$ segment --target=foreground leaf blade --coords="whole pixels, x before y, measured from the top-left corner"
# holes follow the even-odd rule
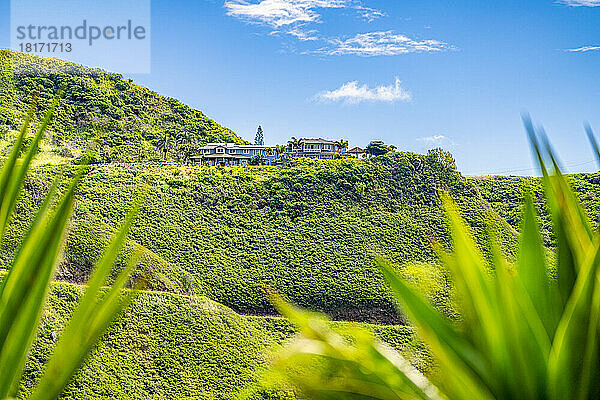
[[[30,399],[41,400],[48,400],[56,398],[68,382],[75,371],[80,367],[89,351],[121,310],[132,302],[138,290],[146,285],[147,280],[143,279],[121,299],[121,291],[132,271],[139,261],[139,253],[135,256],[119,274],[116,280],[106,293],[102,295],[102,287],[111,272],[114,263],[127,237],[130,227],[147,193],[146,189],[138,198],[116,234],[96,267],[89,284],[64,332],[61,336],[55,348],[44,375]]]
[[[396,272],[392,265],[384,257],[376,256],[375,261],[393,292],[402,303],[412,320],[419,329],[424,338],[435,350],[438,357],[443,358],[447,363],[455,365],[452,379],[461,381],[463,395],[468,392],[474,398],[486,398],[490,395],[483,389],[482,382],[490,382],[491,374],[489,366],[482,356],[472,345],[453,329],[450,322],[438,312],[419,294],[414,291]]]
[[[324,318],[319,315],[302,311],[290,305],[274,293],[270,293],[272,301],[280,312],[299,328],[300,336],[278,358],[275,364],[276,371],[282,376],[296,384],[312,399],[356,398],[367,397],[374,399],[398,400],[407,399],[438,400],[443,399],[437,388],[430,383],[423,375],[406,361],[399,353],[387,346],[374,340],[368,333],[355,329],[345,332],[353,338],[353,345],[348,344],[342,336],[330,328]],[[326,375],[308,373],[290,372],[294,365],[317,365],[319,360],[326,362],[329,367]]]

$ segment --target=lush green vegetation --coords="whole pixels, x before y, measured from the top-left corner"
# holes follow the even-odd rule
[[[39,93],[41,110],[46,108],[60,87],[65,87],[64,96],[46,135],[55,155],[65,160],[79,157],[84,149],[92,148],[95,152],[93,162],[132,161],[153,161],[167,159],[183,160],[195,145],[213,141],[243,142],[234,132],[221,126],[203,114],[171,98],[166,98],[126,80],[121,76],[67,62],[0,50],[0,134],[4,135],[19,127],[26,114],[33,93]]]
[[[0,380],[0,399],[17,397],[24,373],[24,367],[31,350],[32,343],[38,333],[38,328],[59,255],[64,245],[68,225],[73,209],[75,196],[87,167],[83,166],[78,169],[69,180],[63,182],[64,190],[58,191],[60,180],[56,179],[41,204],[32,211],[33,217],[10,264],[0,283]],[[135,261],[128,262],[126,267],[119,271],[111,288],[102,290],[120,252],[133,218],[139,209],[140,198],[132,209],[97,263],[88,281],[80,300],[62,330],[51,357],[47,358],[43,373],[38,374],[27,397],[32,400],[51,400],[58,397],[82,363],[88,353],[118,314],[129,304],[137,292],[131,290],[123,297],[120,292],[135,265]],[[29,128],[36,110],[38,98],[34,96],[18,135],[0,170],[0,244],[4,243],[5,235],[24,187],[27,174],[45,131],[60,100],[60,92],[54,98],[35,134],[29,137]],[[146,279],[142,278],[135,285],[136,290],[143,285]]]
[[[428,345],[439,365],[439,372],[427,377],[416,369],[401,355],[360,329],[354,329],[349,339],[338,334],[328,326],[322,317],[291,306],[273,292],[271,297],[282,313],[298,326],[301,333],[275,360],[273,372],[278,378],[291,383],[311,399],[427,399],[597,399],[600,393],[600,348],[598,340],[600,329],[600,233],[593,228],[580,202],[560,171],[550,146],[539,147],[538,135],[529,119],[524,119],[543,175],[543,188],[556,242],[555,271],[550,276],[547,249],[544,245],[531,194],[525,196],[516,263],[506,259],[499,246],[497,236],[491,229],[487,235],[492,263],[484,257],[466,223],[450,196],[444,194],[444,205],[452,232],[453,249],[450,253],[436,246],[443,264],[450,272],[459,296],[460,320],[453,321],[442,314],[406,279],[399,275],[395,266],[385,257],[375,255],[375,260],[397,298],[418,329],[419,335]],[[599,163],[600,150],[595,146]]]
[[[528,177],[510,177],[496,176],[494,177],[475,177],[467,179],[476,187],[479,194],[492,208],[496,212],[513,227],[517,229],[520,222],[520,204],[522,204],[524,191],[529,189],[533,194],[536,208],[541,217],[542,235],[547,246],[552,246],[552,238],[549,215],[543,201],[543,189],[541,179]],[[600,173],[582,173],[567,176],[567,180],[572,187],[588,213],[594,226],[600,226]]]
[[[143,280],[133,276],[130,282],[144,285],[148,268],[157,276],[154,285],[163,290],[192,290],[191,281],[185,286],[181,275],[176,282],[171,275],[178,271],[151,251],[132,241],[126,243],[124,252],[120,250],[141,203],[139,199],[117,232],[87,209],[79,207],[70,231],[63,260],[59,262],[59,277],[87,284],[83,286],[64,283],[50,284],[64,242],[77,191],[82,200],[89,189],[81,184],[82,176],[93,177],[96,170],[85,167],[58,168],[54,167],[39,168],[26,178],[31,162],[56,105],[56,101],[32,140],[27,139],[29,116],[0,172],[0,235],[8,269],[0,283],[0,363],[4,372],[0,384],[1,397],[52,399],[62,393],[61,398],[233,398],[243,388],[255,387],[254,398],[295,398],[295,392],[259,388],[260,374],[264,369],[268,354],[295,332],[285,321],[271,317],[244,317],[211,300],[157,292],[143,294],[109,331],[73,380],[72,375],[86,358],[88,352],[124,305],[130,304],[137,291],[119,292],[136,264],[142,264],[137,273],[144,273]],[[364,326],[370,331],[404,352],[424,369],[428,368],[428,354],[416,339],[412,328],[400,327]],[[151,181],[146,176],[143,182],[130,181],[126,203]],[[112,272],[115,283],[112,288],[100,288]],[[332,326],[341,331],[346,330],[346,323],[337,323]],[[73,265],[79,266],[78,275],[73,275]],[[91,204],[94,200],[89,198],[79,204]],[[58,190],[65,193],[56,199],[54,195]],[[50,285],[50,294],[44,307]]]
[[[265,285],[272,286],[300,305],[327,312],[337,318],[365,321],[391,322],[400,320],[381,278],[371,261],[371,252],[386,254],[398,263],[434,260],[429,241],[436,238],[444,245],[450,245],[437,188],[447,187],[459,202],[472,227],[479,234],[487,220],[500,230],[507,249],[514,248],[514,234],[508,225],[492,213],[486,212],[486,204],[474,194],[471,185],[452,168],[444,163],[444,154],[433,152],[426,156],[404,153],[394,153],[367,160],[338,160],[334,161],[298,160],[283,167],[128,167],[110,166],[94,167],[83,183],[76,210],[76,216],[60,275],[78,282],[86,276],[112,226],[122,217],[129,201],[142,184],[149,183],[151,190],[132,231],[130,249],[140,245],[154,252],[148,259],[159,273],[155,288],[203,295],[243,313],[262,314],[273,311],[261,288]],[[8,262],[32,208],[59,167],[39,167],[26,186],[27,194],[19,206],[19,217],[9,233],[10,240],[0,256]]]
[[[294,333],[294,329],[283,319],[272,317],[249,317],[240,315],[210,299],[157,292],[146,292],[140,294],[130,307],[104,337],[61,397],[65,399],[97,399],[116,398],[137,399],[160,398],[231,399],[240,391],[259,383],[271,353]],[[25,376],[21,383],[21,395],[25,394],[39,376],[63,327],[84,290],[82,286],[64,283],[52,284],[47,306],[42,317],[40,330],[25,368]],[[416,339],[413,328],[405,327],[361,325],[425,368],[428,355]],[[295,398],[294,392],[282,390],[266,390],[258,392],[254,398]],[[333,327],[344,330],[346,323],[337,323]]]
[[[83,284],[89,280],[94,268],[141,188],[148,185],[149,193],[108,281],[123,284],[120,272],[134,255],[143,254],[127,285],[132,286],[147,269],[154,273],[150,288],[161,292],[145,292],[103,340],[65,394],[65,398],[232,398],[239,389],[258,383],[268,352],[290,337],[295,330],[282,319],[267,316],[275,311],[262,290],[269,286],[299,306],[326,312],[335,319],[382,323],[406,323],[405,318],[396,310],[394,298],[371,256],[379,253],[398,266],[396,270],[447,318],[457,322],[456,299],[446,271],[439,266],[431,246],[432,239],[448,250],[454,249],[439,190],[448,190],[472,231],[486,267],[495,263],[485,231],[491,226],[510,262],[515,258],[523,189],[530,188],[539,215],[543,242],[548,248],[556,246],[548,210],[543,201],[541,179],[512,177],[462,178],[449,154],[436,149],[425,155],[395,152],[392,147],[376,141],[368,149],[373,158],[326,161],[297,159],[278,167],[258,166],[237,167],[118,165],[92,166],[80,186],[63,254],[57,264],[58,279]],[[65,181],[76,176],[82,149],[92,148],[95,162],[185,160],[197,145],[209,141],[237,141],[241,139],[195,110],[126,81],[121,76],[58,61],[0,51],[0,157],[8,158],[32,93],[38,92],[43,111],[60,85],[65,85],[66,93],[30,173],[0,249],[0,265],[9,271],[29,225],[58,175]],[[21,382],[20,397],[25,396],[40,375],[83,289],[72,284],[53,285],[49,301]],[[370,343],[371,333],[400,350],[421,372],[432,373],[432,360],[409,327],[361,325],[358,334],[343,321],[323,326],[361,343]],[[579,174],[568,178],[596,227],[600,224],[600,174]],[[292,391],[274,391],[255,395],[260,398],[294,398]]]

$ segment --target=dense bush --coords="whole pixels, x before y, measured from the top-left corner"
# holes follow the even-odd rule
[[[206,298],[191,297],[155,292],[147,292],[141,294],[118,322],[103,339],[63,394],[62,399],[102,399],[111,398],[144,399],[186,398],[203,399],[232,399],[239,391],[257,383],[267,361],[268,355],[295,332],[284,319],[269,317],[244,317]],[[39,333],[26,366],[24,378],[21,385],[21,394],[25,394],[39,376],[58,336],[83,291],[82,287],[73,284],[57,283],[52,286],[47,308],[43,316]],[[412,328],[401,327],[364,326],[414,360],[427,360],[427,355],[417,341]],[[262,394],[261,398],[295,398],[294,393],[271,392]],[[343,331],[344,323],[337,323],[337,328]]]
[[[506,249],[511,250],[514,237],[511,227],[486,209],[486,203],[473,193],[471,185],[434,155],[424,156],[406,153],[391,153],[371,160],[297,160],[283,167],[133,167],[103,166],[93,168],[82,187],[76,210],[76,216],[62,268],[74,277],[85,276],[102,243],[102,239],[122,216],[131,199],[144,184],[150,185],[151,192],[132,230],[132,246],[142,245],[156,255],[153,268],[159,272],[158,289],[201,294],[244,313],[257,314],[272,313],[272,308],[260,289],[265,285],[271,286],[302,306],[325,311],[337,318],[365,321],[401,322],[370,258],[372,251],[388,255],[398,263],[435,260],[429,242],[433,238],[448,246],[448,237],[439,202],[437,189],[447,188],[459,202],[474,230],[481,233],[487,222],[502,231]],[[19,208],[19,217],[9,234],[10,242],[0,255],[5,263],[11,256],[31,209],[58,168],[40,166],[27,185],[28,191]]]
[[[25,114],[33,93],[39,93],[42,113],[62,85],[65,89],[64,97],[49,129],[48,137],[57,148],[62,148],[66,158],[71,158],[74,152],[81,153],[82,149],[90,148],[95,150],[95,162],[157,160],[164,158],[159,146],[165,137],[174,139],[185,134],[200,144],[210,141],[244,142],[234,132],[221,126],[203,114],[171,98],[166,98],[126,80],[120,75],[57,60],[0,50],[0,129],[15,129]]]
[[[547,246],[552,246],[553,239],[549,216],[543,201],[543,191],[540,179],[528,177],[509,177],[498,176],[494,177],[476,177],[467,179],[475,186],[477,191],[503,219],[516,229],[519,227],[521,206],[523,198],[523,191],[527,188],[532,191],[542,225],[542,235]],[[568,180],[588,213],[592,222],[597,228],[600,224],[600,173],[582,173],[568,176]]]

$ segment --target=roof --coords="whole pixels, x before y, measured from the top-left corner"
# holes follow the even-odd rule
[[[242,145],[234,143],[209,143],[204,146],[199,148],[200,149],[213,149],[217,147],[222,147],[230,149],[265,149],[272,148],[272,146],[256,145]]]
[[[301,142],[306,144],[307,143],[316,143],[331,144],[335,144],[335,141],[321,138],[304,138],[300,139]],[[291,139],[290,141],[287,142],[291,142]]]
[[[364,153],[364,150],[359,147],[354,147],[354,148],[348,151],[348,153]]]
[[[247,155],[238,154],[218,153],[212,153],[214,154],[198,155],[190,157],[195,159],[198,158],[212,158],[243,159],[250,159],[251,157]]]

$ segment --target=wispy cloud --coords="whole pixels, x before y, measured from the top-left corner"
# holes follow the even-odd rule
[[[600,0],[560,0],[556,3],[567,5],[573,7],[593,7],[600,6]]]
[[[224,5],[227,10],[227,15],[241,19],[247,22],[262,24],[277,28],[302,23],[316,22],[320,20],[320,16],[319,9],[348,7],[350,4],[349,0],[260,0],[257,2],[253,2],[242,0],[227,0]]]
[[[312,52],[313,53],[328,55],[355,55],[367,57],[374,56],[390,56],[421,52],[436,52],[450,50],[454,49],[454,47],[444,42],[436,40],[415,40],[404,35],[395,33],[394,31],[381,31],[358,34],[353,37],[345,39],[336,38],[328,40],[329,44],[325,47]]]
[[[301,42],[320,42],[310,50],[300,51],[305,54],[374,56],[389,56],[419,52],[433,52],[454,49],[450,44],[436,40],[417,40],[390,30],[357,34],[353,36],[333,36],[327,37],[315,28],[317,23],[322,23],[322,12],[327,9],[338,9],[349,10],[357,16],[369,22],[387,15],[384,11],[364,6],[360,0],[226,0],[224,6],[228,15],[249,23],[271,28],[271,35],[289,35]]]
[[[386,13],[380,10],[375,9],[359,5],[355,7],[361,17],[369,22],[371,22],[379,18],[386,17],[387,15]]]
[[[330,91],[324,91],[316,95],[315,98],[320,101],[343,102],[349,104],[357,104],[363,102],[386,102],[390,103],[398,101],[411,101],[412,97],[411,93],[402,87],[400,79],[396,78],[394,84],[388,86],[384,85],[378,86],[370,89],[367,85],[359,85],[358,81],[353,81],[343,84],[340,88]]]
[[[567,51],[572,52],[583,52],[596,51],[600,50],[600,46],[582,46],[582,47],[570,49],[567,49]]]
[[[311,41],[316,41],[321,39],[318,31],[313,29],[314,30],[306,30],[299,28],[295,28],[287,31],[286,33],[294,37],[299,40],[304,42]]]
[[[448,137],[444,135],[434,135],[426,137],[418,138],[417,141],[423,142],[427,146],[431,148],[432,147],[436,147],[453,146],[454,142]]]

